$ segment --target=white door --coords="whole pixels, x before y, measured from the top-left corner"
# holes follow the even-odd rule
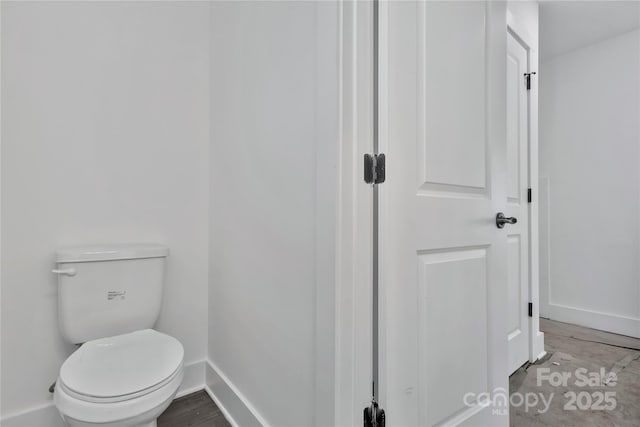
[[[497,212],[506,212],[506,11],[504,2],[423,1],[419,2],[384,2],[381,11],[381,108],[381,150],[387,158],[387,181],[380,186],[380,249],[381,319],[380,400],[390,426],[478,425],[508,425],[507,314],[507,237],[511,232],[510,225],[498,230],[495,220]],[[498,394],[502,406],[490,405],[487,398]]]
[[[518,223],[507,228],[508,260],[508,337],[509,373],[513,372],[529,360],[529,319],[528,314],[529,292],[529,231],[528,198],[528,102],[525,75],[528,71],[528,56],[526,48],[509,32],[507,38],[507,207],[504,214],[518,218]]]

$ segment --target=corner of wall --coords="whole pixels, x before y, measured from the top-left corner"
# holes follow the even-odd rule
[[[270,427],[266,421],[250,403],[246,398],[228,378],[214,363],[209,360],[206,366],[206,379],[205,390],[223,413],[226,419],[230,422],[233,427],[261,427]]]

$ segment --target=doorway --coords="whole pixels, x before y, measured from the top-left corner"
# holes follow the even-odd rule
[[[507,236],[507,274],[508,298],[507,302],[508,360],[509,373],[512,373],[529,360],[530,335],[529,328],[530,305],[532,305],[530,285],[530,232],[529,205],[531,201],[531,191],[529,181],[530,119],[529,108],[529,96],[531,75],[528,45],[509,28],[507,35],[507,70],[506,75],[507,115],[506,154],[507,162],[507,216],[517,218],[517,223],[510,227]]]
[[[531,186],[537,191],[530,206],[539,209],[539,232],[539,267],[531,270],[539,273],[540,297],[540,329],[544,332],[546,356],[517,370],[510,378],[510,393],[515,403],[529,396],[529,403],[511,405],[510,424],[515,427],[533,425],[638,426],[640,418],[638,383],[640,368],[640,272],[638,265],[640,243],[640,77],[640,3],[608,1],[539,2],[539,63],[531,80],[533,96],[539,92],[539,179],[530,179]],[[605,221],[613,211],[615,222]]]

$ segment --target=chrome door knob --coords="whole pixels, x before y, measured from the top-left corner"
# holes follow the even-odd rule
[[[496,226],[500,229],[504,228],[505,223],[506,224],[516,224],[517,222],[517,218],[513,217],[505,217],[503,213],[499,212],[496,216]]]

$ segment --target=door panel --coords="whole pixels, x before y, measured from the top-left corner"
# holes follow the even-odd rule
[[[455,2],[451,4],[430,1],[425,8],[424,19],[419,20],[420,46],[423,61],[428,58],[429,66],[423,68],[423,92],[418,101],[424,103],[422,137],[419,149],[422,151],[419,164],[421,181],[427,184],[443,184],[450,187],[458,185],[460,191],[486,188],[485,101],[485,35],[484,23],[485,7],[483,3]],[[447,45],[442,44],[442,34],[447,34]]]
[[[421,420],[426,420],[425,425],[433,425],[466,408],[460,397],[469,392],[479,393],[488,391],[487,364],[487,304],[460,304],[460,295],[471,301],[487,301],[487,248],[465,248],[446,251],[434,251],[419,255],[419,339],[420,345],[419,354],[421,378],[418,389],[426,392],[427,400]],[[447,327],[443,327],[442,321],[451,321]],[[469,339],[451,339],[452,336],[465,337]],[[452,376],[450,369],[456,374]],[[441,368],[447,366],[447,370]]]
[[[520,198],[520,181],[519,146],[520,137],[519,114],[521,106],[519,100],[519,87],[523,82],[524,77],[520,77],[520,65],[517,56],[512,53],[513,44],[514,42],[513,37],[509,35],[508,45],[507,68],[507,177],[508,181],[507,190],[507,195],[510,202],[517,202]]]
[[[508,228],[508,316],[509,326],[507,330],[509,351],[509,372],[512,373],[529,359],[529,322],[528,313],[529,291],[529,217],[527,196],[528,178],[528,102],[524,76],[528,69],[528,53],[525,47],[508,32],[507,39],[507,209],[505,215],[518,217],[518,223]]]
[[[380,187],[381,207],[380,215],[381,329],[381,401],[387,412],[387,422],[393,426],[472,425],[507,425],[508,411],[478,402],[473,396],[501,388],[507,393],[507,267],[507,228],[500,230],[495,226],[495,214],[500,211],[506,212],[506,147],[505,138],[506,10],[503,2],[385,2],[383,32],[386,42],[380,60],[388,68],[381,70],[381,104],[387,108],[386,115],[381,116],[381,148],[387,155],[387,181]]]
[[[520,252],[521,244],[519,235],[510,235],[508,238],[508,291],[508,336],[511,341],[513,335],[519,333],[522,327],[521,317],[524,311],[521,306],[522,298],[522,294],[520,285],[521,281],[521,263],[520,265],[521,256]]]

